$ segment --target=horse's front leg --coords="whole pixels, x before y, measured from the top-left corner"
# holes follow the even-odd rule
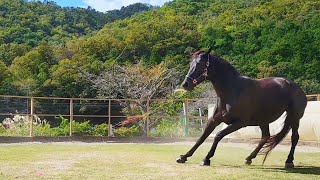
[[[188,157],[191,157],[196,150],[205,140],[212,132],[215,128],[217,126],[222,122],[222,116],[220,112],[219,114],[217,109],[216,108],[214,115],[209,119],[203,134],[201,136],[197,141],[193,147],[185,154],[180,156],[176,161],[176,162],[180,163],[184,163],[186,162]]]
[[[210,164],[210,158],[214,156],[215,152],[217,146],[219,141],[225,136],[243,127],[241,122],[239,121],[233,121],[235,122],[229,125],[224,129],[222,131],[218,132],[214,139],[213,145],[212,146],[210,150],[205,158],[202,162],[201,165],[205,166],[209,166]]]

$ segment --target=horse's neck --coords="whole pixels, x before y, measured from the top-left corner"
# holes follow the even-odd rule
[[[239,84],[238,82],[239,76],[237,75],[231,75],[229,76],[219,76],[214,80],[211,81],[216,92],[219,97],[223,99],[231,97],[233,97],[236,92],[238,84]]]
[[[233,93],[233,89],[229,86],[231,85],[224,85],[216,83],[216,81],[214,82],[212,82],[214,88],[216,93],[218,96],[219,97],[223,99],[228,97],[229,96]]]
[[[210,72],[212,77],[211,81],[217,94],[220,98],[225,98],[232,97],[236,92],[237,87],[239,83],[238,82],[241,75],[233,66],[224,60],[218,57],[213,56],[211,58],[214,63],[213,69],[209,70],[209,74]]]

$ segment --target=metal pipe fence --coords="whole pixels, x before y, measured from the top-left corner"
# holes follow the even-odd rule
[[[3,118],[16,116],[16,115],[29,117],[29,136],[34,137],[34,124],[36,120],[36,117],[45,117],[49,118],[58,117],[65,117],[69,119],[68,135],[73,137],[73,131],[74,127],[72,122],[82,120],[86,118],[95,118],[99,119],[99,123],[103,123],[107,124],[109,129],[108,136],[112,136],[112,132],[110,129],[117,124],[126,121],[130,123],[139,120],[144,123],[145,129],[145,134],[148,138],[153,127],[163,119],[174,120],[181,120],[184,136],[189,135],[188,130],[199,121],[198,125],[201,133],[208,118],[207,117],[208,104],[214,104],[215,100],[211,98],[193,99],[153,99],[149,100],[129,99],[115,99],[93,98],[71,98],[49,97],[10,96],[6,95],[0,95],[0,116]],[[315,100],[320,101],[320,94],[315,94],[311,95],[307,95],[308,100]]]
[[[310,94],[312,95],[307,95],[307,99],[310,101],[311,100],[316,101],[320,101],[320,94]]]
[[[92,118],[99,118],[101,122],[106,123],[109,127],[108,135],[111,136],[112,132],[109,130],[118,122],[133,119],[143,120],[145,124],[145,135],[149,137],[150,135],[150,130],[160,119],[185,119],[183,131],[187,131],[188,127],[190,124],[189,120],[197,120],[204,124],[207,120],[207,116],[199,116],[199,108],[207,112],[208,104],[215,104],[215,100],[211,98],[195,99],[153,99],[149,100],[127,99],[114,99],[92,98],[71,98],[49,97],[10,96],[4,95],[0,95],[0,117],[12,117],[17,115],[29,117],[29,136],[34,137],[34,129],[35,117],[65,117],[69,119],[69,136],[73,136],[73,121],[77,121],[77,119]],[[184,112],[183,105],[186,107]]]

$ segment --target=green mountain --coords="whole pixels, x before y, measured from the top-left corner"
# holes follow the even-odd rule
[[[38,1],[14,0],[0,0],[0,36],[1,52],[0,57],[8,66],[15,56],[20,56],[31,49],[39,45],[40,42],[49,42],[50,44],[63,45],[69,41],[74,40],[80,37],[90,35],[101,29],[106,23],[131,16],[136,13],[142,12],[153,8],[152,6],[145,4],[138,3],[125,7],[120,10],[113,10],[106,13],[97,12],[97,11],[89,7],[87,9],[81,8],[74,8],[70,7],[62,8],[52,1],[46,1],[42,2]]]
[[[254,78],[259,78],[271,76],[283,76],[295,81],[301,85],[307,93],[320,93],[320,2],[313,0],[263,0],[175,0],[166,4],[160,8],[143,5],[136,8],[145,12],[135,14],[126,12],[141,12],[132,7],[114,11],[103,14],[92,9],[70,8],[62,8],[51,2],[44,3],[34,2],[28,3],[21,0],[5,0],[0,2],[1,21],[0,38],[0,68],[6,73],[0,74],[1,94],[25,94],[29,92],[34,95],[57,96],[78,96],[93,97],[97,95],[86,81],[80,78],[79,71],[69,67],[76,67],[94,74],[98,74],[115,61],[126,65],[140,61],[150,66],[164,62],[170,67],[174,67],[183,75],[188,68],[190,54],[196,50],[213,47],[214,53],[226,59],[244,74]],[[118,14],[122,10],[123,14]]]

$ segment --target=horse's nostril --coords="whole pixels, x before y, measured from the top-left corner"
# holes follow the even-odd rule
[[[188,86],[188,82],[184,82],[182,86],[185,88],[189,87]]]

